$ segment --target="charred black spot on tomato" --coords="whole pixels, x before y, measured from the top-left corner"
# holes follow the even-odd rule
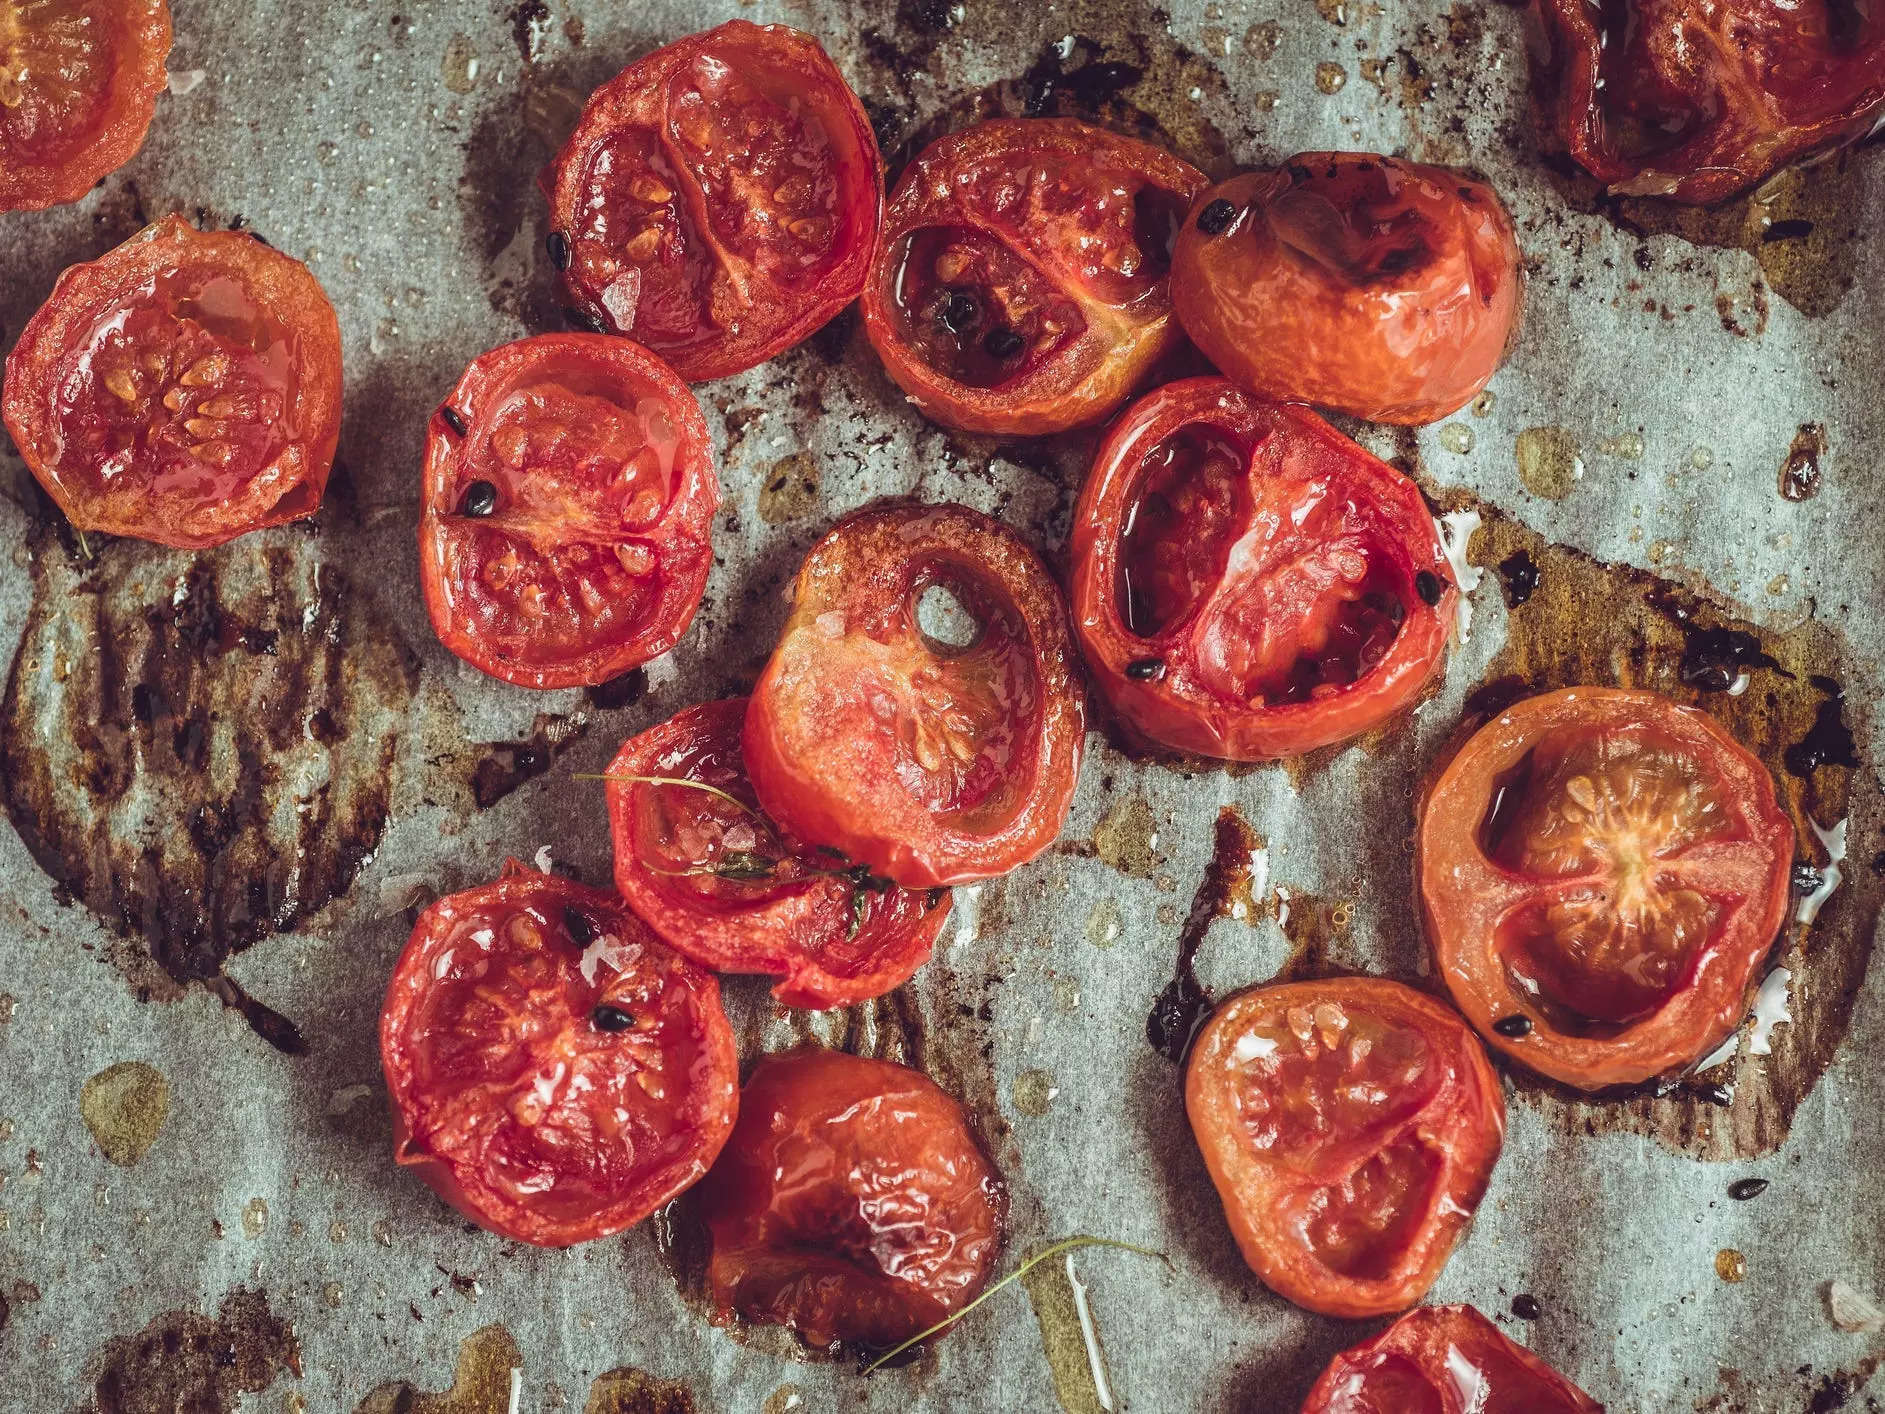
[[[983,340],[983,348],[993,359],[1006,360],[1021,352],[1025,344],[1023,337],[1011,327],[1003,325],[990,330]]]
[[[560,272],[568,268],[571,261],[571,248],[567,237],[563,232],[553,230],[546,236],[546,248],[554,268]]]
[[[263,1293],[237,1287],[224,1298],[214,1319],[195,1311],[179,1310],[162,1313],[134,1334],[112,1337],[87,1365],[92,1398],[90,1405],[99,1414],[128,1414],[144,1410],[190,1410],[202,1414],[232,1414],[240,1405],[252,1407],[261,1401],[242,1399],[266,1391],[278,1377],[301,1373],[301,1351],[291,1323],[273,1314]]]
[[[1420,570],[1415,577],[1415,589],[1422,601],[1430,607],[1438,604],[1443,596],[1445,586],[1440,577],[1428,570]]]
[[[1140,681],[1156,680],[1162,678],[1167,670],[1165,660],[1157,657],[1148,657],[1133,660],[1127,663],[1124,671],[1128,678]]]
[[[1501,1036],[1514,1039],[1528,1036],[1534,1027],[1530,1018],[1522,1014],[1513,1014],[1496,1019],[1493,1024],[1493,1029]]]
[[[1764,1193],[1770,1185],[1770,1181],[1764,1178],[1750,1177],[1738,1180],[1730,1184],[1727,1191],[1730,1198],[1736,1201],[1745,1201],[1750,1200]]]
[[[1195,975],[1194,958],[1212,921],[1227,910],[1242,880],[1247,887],[1252,853],[1261,845],[1255,832],[1234,806],[1221,807],[1215,825],[1213,854],[1200,880],[1179,935],[1177,958],[1173,977],[1156,998],[1147,1020],[1146,1032],[1149,1044],[1176,1064],[1182,1064],[1197,1031],[1214,1004]]]
[[[440,408],[440,415],[446,423],[457,436],[462,437],[468,434],[468,425],[464,417],[451,405],[447,404]]]
[[[592,1014],[592,1023],[600,1030],[612,1033],[624,1031],[633,1026],[635,1020],[632,1013],[615,1005],[605,1003],[596,1007]]]
[[[1206,235],[1219,236],[1229,229],[1236,216],[1236,208],[1229,200],[1218,198],[1206,204],[1196,219],[1197,229]]]
[[[1519,550],[1500,561],[1497,566],[1501,579],[1504,597],[1508,608],[1517,608],[1530,599],[1538,584],[1538,569],[1527,551]]]
[[[459,503],[459,513],[467,517],[480,518],[489,516],[495,511],[498,499],[498,489],[490,480],[473,480],[466,487]]]

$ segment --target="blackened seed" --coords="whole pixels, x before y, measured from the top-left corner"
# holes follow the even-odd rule
[[[1512,1314],[1522,1320],[1531,1321],[1538,1320],[1542,1313],[1542,1307],[1537,1298],[1529,1294],[1522,1293],[1514,1297],[1511,1306]]]
[[[1227,231],[1235,219],[1236,207],[1228,199],[1218,198],[1206,204],[1196,219],[1196,228],[1207,236],[1218,236]]]
[[[1422,570],[1415,576],[1415,588],[1423,602],[1430,606],[1438,605],[1444,592],[1444,583],[1439,577],[1430,571]]]
[[[460,437],[468,435],[468,424],[464,416],[453,407],[448,404],[440,408],[441,417],[455,434]]]
[[[993,358],[1005,360],[1020,352],[1026,342],[1018,332],[1008,326],[1000,326],[988,332],[983,341],[984,350]]]
[[[611,332],[609,328],[600,318],[585,310],[572,306],[565,306],[562,311],[566,320],[572,325],[592,333],[605,334]]]
[[[596,937],[596,928],[588,916],[574,907],[565,907],[563,914],[564,926],[572,942],[580,947],[586,948]]]
[[[1124,670],[1127,678],[1138,681],[1155,680],[1162,678],[1166,671],[1166,664],[1163,659],[1155,657],[1147,657],[1133,660],[1127,663]]]
[[[1738,1201],[1746,1201],[1761,1195],[1769,1186],[1769,1180],[1761,1178],[1744,1178],[1729,1185],[1727,1192],[1731,1199]]]
[[[546,236],[546,247],[554,267],[559,271],[567,270],[571,260],[571,249],[568,239],[562,232],[553,230]]]
[[[939,312],[939,320],[949,332],[960,335],[971,329],[979,316],[979,305],[973,297],[961,291],[952,291]]]
[[[1717,1083],[1695,1087],[1693,1092],[1696,1097],[1710,1104],[1725,1107],[1732,1103],[1732,1095],[1724,1085]]]
[[[460,514],[472,517],[487,517],[496,509],[498,493],[496,486],[490,480],[473,480],[465,489],[460,504]]]
[[[1493,1024],[1493,1028],[1499,1035],[1509,1038],[1520,1038],[1529,1034],[1533,1028],[1532,1019],[1522,1014],[1514,1014],[1498,1018]]]
[[[627,1029],[635,1023],[631,1013],[619,1007],[607,1003],[596,1006],[592,1014],[592,1022],[598,1029],[608,1032],[619,1032]]]

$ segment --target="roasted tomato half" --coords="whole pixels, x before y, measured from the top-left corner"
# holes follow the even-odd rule
[[[1717,1045],[1743,1017],[1750,987],[1786,916],[1794,833],[1765,768],[1706,713],[1649,692],[1579,687],[1521,700],[1477,730],[1425,793],[1416,836],[1419,887],[1427,931],[1441,975],[1459,1007],[1489,1043],[1542,1074],[1587,1090],[1637,1083],[1684,1066]]]
[[[39,208],[82,199],[100,179],[124,165],[141,147],[151,122],[157,96],[167,85],[166,62],[173,38],[168,0],[8,0],[0,6],[0,211]]]
[[[1469,1305],[1424,1307],[1407,1314],[1378,1336],[1336,1356],[1309,1394],[1300,1414],[1603,1414],[1603,1407],[1532,1352],[1506,1338],[1494,1324]]]
[[[1417,1302],[1434,1283],[1476,1209],[1503,1144],[1504,1100],[1498,1079],[1475,1035],[1451,1008],[1384,978],[1351,978],[1261,987],[1221,1005],[1199,1034],[1187,1066],[1186,1100],[1190,1121],[1241,1251],[1254,1273],[1285,1299],[1327,1315],[1356,1319],[1401,1310]]]
[[[1274,759],[1349,739],[1404,711],[1442,667],[1458,595],[1432,518],[1415,484],[1302,408],[1259,402],[1223,379],[1201,378],[1169,384],[1140,399],[1108,432],[1082,490],[1074,518],[1072,606],[1076,631],[1099,688],[1116,713],[1141,736],[1172,749],[1237,760]]]
[[[715,970],[781,976],[773,995],[787,1007],[828,1008],[878,997],[901,985],[927,960],[951,904],[947,890],[910,891],[788,836],[759,809],[745,770],[740,741],[747,700],[733,699],[694,706],[626,742],[609,769],[608,803],[614,841],[616,885],[631,907],[677,950]]]
[[[428,424],[423,505],[419,533],[425,599],[435,630],[449,649],[474,666],[508,682],[537,689],[600,684],[668,650],[684,633],[699,605],[712,561],[710,533],[719,493],[708,430],[691,392],[663,362],[628,340],[567,333],[529,338],[496,349],[475,360]]]
[[[342,385],[340,335],[334,309],[306,266],[244,233],[198,231],[173,214],[98,259],[66,269],[6,360],[3,417],[21,455],[46,491],[76,527],[189,549],[216,545],[253,530],[308,517],[320,506],[338,438]]]
[[[1374,421],[1407,424],[1432,422],[1464,406],[1486,386],[1514,338],[1522,296],[1520,256],[1511,219],[1492,187],[1461,172],[1363,153],[1308,153],[1273,171],[1240,174],[1203,194],[1177,238],[1172,275],[1172,300],[1186,333],[1223,373],[1254,393],[1279,400],[1311,402]]]
[[[575,319],[591,327],[626,334],[659,353],[689,382],[723,377],[755,366],[808,336],[860,294],[882,214],[883,182],[876,140],[859,102],[817,41],[795,29],[736,20],[669,45],[639,60],[593,94],[574,133],[545,176],[553,230],[548,242]]]
[[[869,1349],[895,1346],[944,1319],[982,1291],[999,1255],[1005,1211],[1005,1189],[955,1101],[920,1072],[887,1062],[810,1047],[761,1060],[741,1092],[739,1121],[722,1156],[695,1195],[712,1243],[706,1278],[721,1320],[784,1325],[815,1347],[842,1341]]]
[[[861,305],[867,334],[890,375],[929,418],[968,431],[1043,435],[1100,420],[1115,410],[1182,336],[1173,318],[1168,284],[1173,236],[1193,198],[1207,183],[1201,172],[1158,148],[1067,119],[991,120],[939,140],[921,153],[899,180],[886,214],[884,235]]]
[[[1843,0],[1533,0],[1543,40],[1533,63],[1545,123],[1576,162],[1618,194],[1669,197],[1689,203],[1711,203],[1742,192],[1786,164],[1867,135],[1885,115],[1885,6]]]
[[[709,1169],[731,1130],[737,1105],[737,1057],[714,977],[660,943],[614,896],[510,862],[497,882],[440,899],[423,913],[393,973],[381,1019],[381,1056],[395,1115],[395,1156],[467,1217],[506,1238],[561,1247],[624,1230],[692,1185]]]
[[[845,518],[816,545],[798,574],[793,612],[752,696],[744,725],[743,748],[747,772],[767,814],[801,840],[829,847],[844,860],[914,889],[969,882],[1005,873],[1041,853],[1056,837],[1072,802],[1084,735],[1084,710],[1059,591],[1035,554],[1000,522],[959,505],[892,504],[864,509]],[[919,620],[919,604],[939,591],[955,622],[935,622],[949,637],[934,637]]]

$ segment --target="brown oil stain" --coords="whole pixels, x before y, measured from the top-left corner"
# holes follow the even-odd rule
[[[1746,1257],[1739,1249],[1724,1248],[1719,1250],[1715,1256],[1713,1266],[1718,1277],[1723,1283],[1738,1284],[1746,1280],[1748,1268]]]
[[[1279,885],[1273,909],[1279,925],[1290,944],[1291,952],[1270,982],[1302,981],[1349,974],[1354,970],[1334,961],[1336,953],[1345,947],[1350,937],[1354,913],[1353,901],[1327,897]]]
[[[1806,501],[1818,493],[1822,478],[1822,462],[1828,447],[1826,429],[1822,423],[1802,423],[1799,428],[1779,469],[1778,490],[1782,498],[1794,502]]]
[[[594,694],[605,693],[617,683],[636,681],[631,673],[591,691],[582,704],[570,713],[538,713],[529,732],[519,740],[478,743],[469,748],[478,755],[471,771],[470,784],[473,800],[479,809],[490,808],[533,779],[546,773],[558,758],[584,735],[593,720],[593,708],[603,703]],[[645,686],[645,676],[638,680],[631,702]]]
[[[1121,1407],[1089,1299],[1087,1316],[1094,1338],[1089,1345],[1074,1284],[1079,1279],[1068,1265],[1071,1253],[1051,1257],[1028,1270],[1020,1279],[1033,1307],[1056,1396],[1065,1414],[1105,1414]],[[1044,1244],[1038,1244],[1023,1254],[1024,1260],[1035,1256]]]
[[[769,1394],[762,1407],[761,1414],[810,1414],[804,1394],[800,1387],[788,1383],[778,1387]]]
[[[582,1414],[695,1414],[696,1404],[691,1391],[685,1384],[656,1377],[641,1369],[625,1366],[606,1371],[594,1380]]]
[[[170,1087],[163,1073],[142,1060],[116,1064],[89,1077],[82,1085],[79,1100],[80,1114],[101,1152],[112,1164],[127,1167],[137,1164],[152,1147],[170,1112]]]
[[[1127,795],[1116,801],[1094,829],[1093,844],[1097,857],[1114,869],[1133,877],[1151,877],[1165,861],[1165,856],[1158,852],[1159,830],[1157,819],[1148,803],[1139,795]]]
[[[819,465],[808,453],[798,452],[780,459],[772,464],[759,491],[757,508],[760,518],[769,525],[778,525],[810,515],[818,509]]]
[[[403,1380],[380,1384],[355,1406],[354,1414],[509,1414],[512,1371],[523,1366],[521,1351],[505,1326],[492,1323],[473,1332],[462,1341],[450,1389],[439,1393],[425,1393]]]
[[[1528,492],[1545,499],[1560,500],[1568,496],[1582,477],[1584,469],[1581,446],[1576,436],[1561,426],[1552,425],[1527,428],[1519,433],[1515,442],[1515,457],[1520,481]]]
[[[271,1313],[265,1294],[238,1286],[223,1299],[215,1320],[195,1311],[173,1311],[157,1316],[137,1333],[109,1339],[88,1365],[89,1396],[83,1414],[167,1414],[187,1410],[194,1414],[234,1414],[242,1395],[265,1392],[284,1372],[301,1377],[301,1353],[291,1324]]]

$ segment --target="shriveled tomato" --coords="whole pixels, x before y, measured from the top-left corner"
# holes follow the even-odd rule
[[[1308,1395],[1300,1414],[1603,1414],[1603,1407],[1538,1356],[1511,1341],[1490,1321],[1469,1305],[1424,1307],[1407,1314],[1380,1335],[1336,1356]]]
[[[6,360],[4,420],[21,455],[52,499],[77,527],[185,548],[217,545],[247,532],[307,517],[320,506],[338,438],[342,384],[339,328],[333,307],[306,266],[244,233],[198,231],[173,214],[96,260],[66,269]]]
[[[787,27],[735,20],[661,48],[631,65],[592,95],[572,136],[543,179],[551,207],[550,251],[576,318],[586,325],[631,336],[663,356],[689,382],[723,377],[759,364],[809,335],[859,295],[864,283],[884,201],[881,162],[872,129],[856,97],[816,39]]]
[[[848,861],[914,889],[966,882],[1003,874],[1038,854],[1055,840],[1072,801],[1084,737],[1084,711],[1059,591],[1033,551],[1001,523],[960,505],[883,504],[848,515],[814,547],[797,576],[793,614],[753,693],[742,734],[746,769],[765,811],[800,840],[830,847]],[[973,633],[957,644],[932,637],[918,624],[918,601],[940,586],[973,621]]]
[[[1222,372],[1253,393],[1280,400],[1309,402],[1375,421],[1408,424],[1431,422],[1465,405],[1486,386],[1514,338],[1522,296],[1520,256],[1511,219],[1492,187],[1462,172],[1365,153],[1305,153],[1272,171],[1244,173],[1203,194],[1178,236],[1173,260],[1172,299],[1185,332]]]
[[[719,1161],[698,1189],[695,1200],[712,1242],[706,1278],[721,1320],[786,1325],[815,1347],[842,1341],[867,1348],[893,1347],[947,1317],[981,1292],[999,1256],[1006,1203],[1000,1177],[980,1147],[959,1104],[924,1075],[900,1065],[816,1048],[802,1048],[760,1061],[741,1092],[739,1121]]]
[[[473,362],[428,425],[423,505],[419,533],[424,593],[434,628],[448,648],[475,667],[521,687],[552,688],[602,683],[670,649],[685,631],[699,605],[712,561],[710,533],[719,493],[708,429],[692,393],[663,362],[627,339],[566,333],[527,338],[486,353]]]
[[[1489,1043],[1544,1075],[1587,1090],[1641,1082],[1686,1065],[1718,1044],[1741,1019],[1756,971],[1778,934],[1788,907],[1794,833],[1764,766],[1707,714],[1650,692],[1581,687],[1543,694],[1515,704],[1479,728],[1433,781],[1422,804],[1416,839],[1419,885],[1428,936],[1442,977],[1462,1011]]]
[[[1533,0],[1543,42],[1533,64],[1544,122],[1573,159],[1617,194],[1670,197],[1688,203],[1709,204],[1748,189],[1784,165],[1867,135],[1885,115],[1885,7],[1846,0]]]
[[[1458,596],[1433,520],[1415,484],[1304,409],[1256,400],[1222,379],[1200,378],[1168,384],[1141,399],[1108,431],[1085,483],[1074,516],[1072,605],[1076,630],[1098,687],[1115,712],[1141,736],[1169,748],[1237,760],[1274,759],[1349,739],[1406,710],[1443,665]]]
[[[1354,1319],[1402,1310],[1418,1301],[1436,1280],[1482,1198],[1504,1139],[1504,1103],[1499,1081],[1476,1037],[1453,1010],[1399,983],[1377,978],[1340,978],[1257,988],[1234,997],[1217,1010],[1197,1037],[1186,1072],[1186,1100],[1190,1121],[1245,1261],[1270,1288],[1301,1307]]]
[[[1168,282],[1173,234],[1206,178],[1194,168],[1156,147],[1066,119],[990,120],[938,140],[920,154],[898,182],[886,214],[884,235],[861,305],[866,332],[889,373],[928,418],[970,431],[1035,435],[1095,422],[1110,414],[1182,338],[1172,316]]]
[[[667,948],[613,896],[512,862],[496,882],[443,898],[424,911],[393,973],[380,1022],[382,1061],[395,1115],[395,1155],[464,1215],[501,1236],[545,1246],[564,1246],[622,1231],[681,1193],[707,1172],[732,1128],[737,1105],[737,1057],[714,977]]]

